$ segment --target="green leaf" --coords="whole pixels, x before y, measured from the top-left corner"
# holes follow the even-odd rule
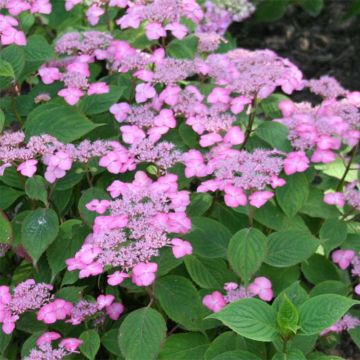
[[[1,50],[0,55],[0,59],[6,61],[11,64],[13,70],[15,75],[15,79],[18,79],[24,68],[25,62],[25,55],[24,51],[20,46],[14,45],[10,45]],[[3,89],[9,87],[12,81],[12,78],[0,76],[0,89]]]
[[[87,287],[85,286],[69,286],[67,287],[63,287],[55,293],[56,298],[60,298],[70,302],[76,303],[77,302],[81,299],[83,298],[83,290]]]
[[[352,329],[348,330],[349,335],[350,333],[351,338],[355,344],[356,344],[359,349],[360,347],[360,326],[358,326]]]
[[[310,257],[316,250],[319,244],[318,240],[309,233],[297,230],[288,230],[280,232],[275,232],[268,237],[268,253],[265,262],[270,265],[277,267],[288,267],[294,265],[303,261]]]
[[[3,77],[9,77],[13,79],[15,78],[15,74],[13,69],[11,65],[8,61],[2,60],[0,57],[0,76]]]
[[[175,39],[170,42],[167,47],[167,51],[169,56],[174,58],[181,59],[193,59],[196,53],[197,48],[198,44],[198,38],[194,35],[190,35],[180,40],[179,39]]]
[[[188,147],[193,149],[198,147],[199,141],[199,135],[192,130],[192,128],[184,123],[181,123],[179,127],[179,134],[180,136],[183,141]],[[207,194],[205,193],[196,193],[199,194]],[[195,214],[198,215],[199,217],[199,214]]]
[[[315,188],[311,188],[309,194],[308,198],[305,204],[300,210],[300,212],[313,217],[323,218],[324,219],[338,217],[339,213],[335,206],[330,205],[326,204],[323,200],[324,196],[323,192],[320,190]]]
[[[303,263],[301,268],[304,275],[308,281],[316,285],[317,284],[327,280],[339,280],[339,275],[336,266],[329,260],[326,257],[319,254],[315,254],[308,259],[308,260]]]
[[[298,349],[294,349],[289,351],[287,352],[289,353],[277,353],[273,358],[272,356],[272,360],[306,360],[306,358],[304,354]]]
[[[202,216],[211,206],[213,202],[213,199],[211,195],[207,193],[194,193],[192,194],[191,195],[191,202],[187,208],[186,211],[188,215],[188,216],[192,217],[193,216]]]
[[[261,360],[261,358],[250,352],[242,350],[238,350],[234,351],[227,351],[214,357],[213,360]]]
[[[119,345],[122,353],[127,360],[136,360],[140,359],[145,360],[151,360],[156,359],[166,335],[166,325],[162,316],[155,310],[149,307],[145,307],[134,311],[129,314],[121,324],[119,332]]]
[[[289,0],[265,0],[258,5],[257,8],[255,15],[255,19],[259,21],[270,22],[279,20],[285,13],[288,5],[289,4]]]
[[[315,169],[321,171],[325,174],[338,179],[341,179],[344,174],[346,169],[346,165],[342,159],[338,158],[336,160],[330,163],[326,164],[319,164],[315,165]],[[355,169],[350,169],[347,173],[345,180],[347,182],[351,182],[357,180],[358,175],[358,171],[355,167]]]
[[[14,189],[6,186],[1,186],[0,184],[0,195],[1,193],[0,200],[0,209],[5,210],[13,204],[18,198],[24,194],[23,192]]]
[[[90,96],[87,96],[82,99],[81,100],[78,105],[80,110],[88,115],[92,115],[101,113],[109,110],[110,106],[117,102],[124,94],[124,92],[128,90],[126,87],[114,86],[110,86],[110,90],[109,93],[103,94],[98,94]]]
[[[27,138],[36,135],[40,135],[45,133],[54,136],[60,141],[66,142],[71,142],[80,138],[92,130],[101,125],[92,123],[86,116],[79,112],[76,107],[63,104],[58,101],[52,101],[36,107],[28,116],[26,123],[26,128],[25,133]]]
[[[221,288],[225,282],[236,281],[236,277],[228,270],[226,262],[222,259],[210,259],[202,258],[191,255],[185,257],[184,260],[186,268],[190,275],[193,281],[198,285],[203,288],[212,289],[217,288]]]
[[[81,221],[76,219],[72,219],[64,222],[60,227],[59,233],[55,241],[51,244],[47,250],[46,254],[48,261],[50,267],[52,271],[52,280],[62,270],[66,268],[66,259],[73,257],[80,248],[83,243],[85,237],[89,232],[86,227],[81,227]]]
[[[260,124],[255,130],[255,134],[270,145],[275,149],[287,152],[287,151],[291,151],[291,145],[288,139],[288,129],[283,125],[279,123],[271,121],[265,121]]]
[[[192,227],[191,231],[187,234],[182,237],[191,242],[193,246],[194,254],[197,255],[209,258],[214,258],[225,257],[226,255],[228,243],[231,236],[230,232],[225,226],[218,222],[214,220],[208,218],[202,217],[194,217],[192,220]]]
[[[12,339],[12,334],[6,334],[1,331],[0,334],[0,354],[3,355],[6,349],[10,343]],[[5,360],[6,360],[6,358],[2,358]]]
[[[159,360],[179,360],[198,359],[202,359],[209,345],[209,342],[203,334],[191,332],[192,333],[187,333],[177,334],[173,335],[166,339],[166,341],[159,355]]]
[[[298,4],[310,15],[314,17],[318,16],[321,12],[324,6],[324,0],[297,0]]]
[[[253,228],[251,229],[243,229],[236,233],[230,240],[228,248],[228,258],[231,266],[238,275],[243,279],[245,283],[249,283],[253,274],[259,269],[266,256],[267,248],[267,240],[264,234],[258,230]]]
[[[44,178],[38,175],[36,175],[32,177],[27,179],[25,185],[25,191],[29,198],[34,200],[38,200],[42,201],[45,205],[46,206],[48,205],[47,194],[46,182],[45,182]]]
[[[172,275],[169,275],[157,280],[155,284],[155,296],[158,301],[165,312],[172,320],[180,324],[189,330],[195,331],[201,329],[201,314],[203,310],[200,297],[196,289],[190,281],[184,277]]]
[[[209,316],[207,318],[218,319],[231,329],[240,335],[252,340],[263,341],[272,341],[278,333],[276,326],[276,314],[273,308],[268,304],[258,299],[252,298],[248,299],[242,299],[228,305],[219,312]]]
[[[299,310],[300,314],[300,327],[304,334],[317,334],[334,324],[337,321],[354,305],[359,303],[358,301],[338,295],[332,294],[324,294],[326,295],[321,295],[311,298],[301,305]]]
[[[80,350],[82,354],[86,356],[86,358],[91,359],[89,360],[95,359],[95,357],[100,347],[100,338],[96,330],[88,330],[80,334],[79,340],[80,339],[84,341],[83,342],[80,346]]]
[[[0,210],[0,243],[3,244],[11,244],[13,237],[13,233],[11,224],[7,217],[5,213]]]
[[[282,301],[284,296],[285,296],[297,307],[298,307],[306,301],[309,297],[307,293],[304,288],[300,285],[299,281],[296,281],[288,287],[283,290],[276,298],[274,301],[272,306],[277,310],[279,310]]]
[[[286,215],[290,217],[295,216],[298,211],[302,208],[306,201],[309,195],[309,183],[306,174],[302,173],[298,173],[292,175],[285,178],[286,182],[286,185],[276,189],[276,198],[279,205]]]
[[[344,19],[347,19],[353,16],[360,14],[360,0],[352,0],[350,7],[346,13],[344,17]]]
[[[347,226],[345,222],[336,218],[326,219],[321,228],[319,233],[320,239],[324,241],[323,244],[327,254],[332,250],[341,245],[346,240],[347,234]]]
[[[21,350],[21,358],[24,358],[29,355],[30,351],[34,348],[36,347],[36,342],[39,337],[43,334],[43,331],[40,331],[33,334],[29,337],[26,340],[23,344]]]
[[[160,249],[160,254],[154,258],[154,262],[158,263],[158,267],[157,276],[161,276],[165,275],[173,269],[177,267],[181,264],[182,264],[183,260],[182,258],[176,259],[172,253],[170,247],[162,247],[164,248]]]
[[[341,281],[331,280],[327,280],[317,284],[316,286],[312,288],[310,292],[310,296],[312,297],[325,294],[336,294],[340,295],[345,296],[348,294],[349,290],[348,286],[342,282]]]
[[[25,218],[22,223],[21,230],[21,243],[32,258],[34,263],[37,263],[40,257],[55,239],[59,231],[58,217],[54,210],[38,208],[38,209],[30,212]]]
[[[78,207],[81,218],[89,225],[91,226],[94,220],[98,215],[95,211],[90,211],[86,208],[86,204],[93,200],[93,199],[104,200],[109,200],[110,196],[103,189],[94,187],[83,191],[83,192],[78,204]]]
[[[121,351],[120,350],[118,342],[118,329],[112,329],[104,334],[101,339],[101,344],[111,353],[117,355],[119,355]]]
[[[299,313],[296,307],[286,295],[285,293],[282,297],[281,303],[277,315],[277,323],[281,331],[286,335],[287,335],[289,331],[295,333],[297,332],[298,328],[299,317]]]
[[[5,125],[5,116],[4,112],[0,109],[0,134],[1,134]]]

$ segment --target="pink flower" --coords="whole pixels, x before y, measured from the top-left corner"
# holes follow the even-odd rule
[[[187,255],[191,255],[192,253],[192,246],[190,242],[182,240],[183,239],[178,238],[174,238],[171,242],[172,246],[172,252],[175,258],[178,258],[176,259],[183,257]]]
[[[355,286],[354,291],[357,295],[360,295],[360,284],[359,284]]]
[[[54,305],[52,304],[54,303],[50,303],[45,305],[39,310],[39,311],[37,315],[37,320],[42,321],[46,324],[51,324],[55,323],[57,319]]]
[[[82,340],[75,338],[66,338],[61,341],[59,345],[60,347],[64,347],[67,350],[71,352],[75,352],[78,348],[83,342]]]
[[[186,26],[179,23],[171,23],[166,26],[165,29],[171,31],[172,35],[176,38],[178,39],[182,39],[187,35],[188,31],[187,27]]]
[[[22,163],[17,167],[17,171],[19,171],[22,175],[30,178],[35,174],[37,170],[37,166],[36,166],[38,162],[37,160],[26,160],[26,161]]]
[[[224,191],[225,192],[224,199],[225,203],[228,207],[232,207],[235,208],[239,206],[245,206],[247,203],[247,198],[245,194],[242,189],[229,184],[225,186]]]
[[[258,295],[260,299],[266,301],[270,301],[273,297],[272,285],[270,281],[270,280],[265,277],[257,277],[252,284],[249,285],[248,290],[254,295]]]
[[[115,119],[119,122],[121,122],[127,119],[129,112],[130,114],[131,109],[130,105],[126,103],[119,103],[111,106],[109,110],[115,117]]]
[[[306,156],[306,154],[302,151],[298,151],[296,152],[292,152],[288,154],[284,161],[284,170],[286,174],[287,175],[291,175],[297,172],[303,172],[307,170],[309,166],[309,160]]]
[[[63,97],[66,102],[70,105],[75,105],[80,99],[84,94],[80,89],[74,88],[67,88],[60,90],[58,93],[59,96]]]
[[[73,161],[70,155],[64,151],[57,151],[54,155],[50,156],[48,160],[47,161],[47,165],[52,166],[50,167],[58,168],[62,170],[70,170],[72,166]]]
[[[38,72],[40,76],[43,83],[46,84],[51,84],[55,81],[59,80],[61,78],[61,74],[58,68],[54,67],[41,67]]]
[[[83,1],[81,0],[65,0],[65,8],[68,12],[69,11],[76,5],[81,3]]]
[[[258,208],[262,207],[266,202],[274,196],[274,195],[272,192],[268,191],[256,191],[249,196],[249,201],[250,205],[255,207]]]
[[[154,119],[154,124],[157,126],[165,126],[169,128],[175,128],[176,126],[176,120],[174,116],[173,111],[169,109],[162,109],[159,114]]]
[[[141,70],[135,71],[133,75],[137,78],[141,80],[146,82],[150,82],[152,80],[154,73],[152,71],[143,69]]]
[[[104,94],[109,92],[109,86],[104,82],[96,82],[98,83],[94,83],[90,84],[90,85],[87,92],[88,95],[99,94]]]
[[[155,263],[139,263],[133,268],[132,275],[132,282],[138,286],[147,286],[153,283],[156,277],[155,274],[159,266]]]
[[[238,126],[234,126],[229,129],[224,137],[224,142],[229,143],[232,145],[238,145],[243,143],[245,139],[245,135],[244,134]]]
[[[11,27],[7,27],[2,31],[1,36],[1,41],[2,45],[6,45],[15,44],[21,46],[25,46],[27,43],[25,35],[23,32]]]
[[[97,298],[98,309],[101,310],[106,307],[111,305],[115,299],[116,298],[112,295],[99,295]]]
[[[224,88],[220,88],[216,87],[218,88],[214,88],[208,96],[207,101],[212,104],[218,104],[216,103],[224,104],[228,104],[230,101],[230,90]]]
[[[119,319],[120,315],[124,312],[124,308],[123,304],[119,303],[112,303],[112,304],[106,307],[106,312],[109,317],[113,320],[115,321]]]
[[[283,179],[276,176],[273,176],[271,179],[271,187],[275,189],[275,188],[283,186],[286,184],[286,181]]]
[[[169,85],[160,93],[159,99],[162,101],[164,101],[167,105],[174,106],[176,105],[178,101],[179,93],[181,92],[181,88],[179,86]]]
[[[36,344],[38,346],[39,346],[50,343],[55,340],[59,339],[61,336],[59,333],[55,332],[46,332],[43,334],[37,339]]]
[[[157,23],[150,23],[145,26],[145,31],[146,35],[149,40],[156,40],[162,37],[166,37],[166,31],[164,27],[161,24]]]
[[[118,271],[117,271],[112,274],[108,275],[107,279],[107,283],[112,286],[116,286],[122,283],[125,279],[131,277],[126,273]]]
[[[142,103],[147,101],[147,100],[152,98],[155,97],[156,93],[155,88],[149,84],[145,83],[142,83],[137,85],[135,91],[136,91],[135,98],[137,103]]]
[[[224,296],[218,291],[216,291],[212,293],[205,296],[204,297],[202,301],[203,305],[209,309],[214,312],[218,312],[223,309],[226,304],[226,302]]]
[[[128,144],[134,144],[139,142],[146,137],[146,135],[142,129],[135,125],[127,125],[120,127],[120,131],[121,131],[124,142]]]
[[[349,267],[350,264],[355,255],[355,252],[352,250],[337,250],[332,253],[332,261],[337,264],[343,270]]]
[[[216,133],[207,133],[209,134],[202,135],[200,138],[200,139],[199,143],[201,147],[208,147],[213,145],[223,140],[220,134]]]
[[[94,4],[90,6],[86,12],[87,19],[90,24],[94,26],[95,25],[98,23],[100,16],[102,16],[105,12],[105,10],[97,5],[98,4]]]
[[[345,204],[345,199],[343,194],[339,192],[331,192],[324,195],[324,202],[330,205],[336,205],[340,207],[343,207]]]
[[[85,207],[90,211],[94,211],[98,213],[99,214],[103,214],[106,212],[110,205],[110,202],[107,200],[99,200],[95,199],[88,203],[87,203]]]
[[[333,162],[336,158],[336,154],[333,152],[329,150],[323,150],[317,149],[313,154],[311,158],[311,161],[317,163],[329,163]]]
[[[278,106],[282,113],[284,117],[289,117],[294,113],[296,109],[294,103],[290,100],[284,100],[280,101]]]

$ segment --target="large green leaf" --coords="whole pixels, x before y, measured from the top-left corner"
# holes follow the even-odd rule
[[[231,266],[238,275],[247,283],[251,280],[251,276],[259,269],[266,256],[267,248],[267,240],[264,234],[260,230],[254,229],[243,229],[236,233],[230,240],[228,250],[228,258]]]
[[[196,217],[192,219],[192,227],[191,231],[187,234],[182,237],[187,240],[188,240],[192,243],[195,254],[205,257],[212,258],[225,257],[226,255],[228,243],[231,236],[230,232],[225,226],[218,222],[214,220],[208,218],[202,217]]]
[[[59,101],[53,101],[37,107],[29,113],[26,123],[26,128],[25,133],[28,138],[35,135],[48,134],[54,136],[60,141],[67,142],[71,142],[80,138],[92,130],[101,125],[92,123],[86,116],[79,111],[76,107],[68,105]]]
[[[285,13],[288,5],[289,4],[289,0],[266,0],[262,2],[257,6],[257,10],[255,14],[255,18],[256,20],[270,22],[279,20]]]
[[[250,339],[264,342],[271,341],[275,338],[278,333],[276,326],[276,314],[273,308],[266,303],[258,299],[252,298],[248,298],[246,299],[242,299],[228,305],[220,311],[209,316],[209,318],[214,318],[220,320],[227,326],[240,335]]]
[[[81,333],[81,334],[79,338],[84,342],[80,345],[80,350],[82,354],[86,356],[87,359],[91,360],[95,359],[95,357],[100,347],[100,338],[96,330],[88,330]]]
[[[168,55],[171,57],[181,59],[193,59],[195,55],[197,48],[198,43],[198,39],[195,35],[191,35],[181,40],[177,39],[172,40],[168,45],[167,48]]]
[[[11,64],[9,62],[2,59],[0,59],[0,77],[9,77],[12,79],[16,78],[15,77],[15,73],[13,69]]]
[[[180,324],[190,330],[201,330],[201,313],[203,309],[200,297],[197,291],[190,281],[184,277],[172,275],[168,275],[156,281],[155,288],[155,296],[166,314],[174,321]]]
[[[13,204],[18,198],[24,194],[23,192],[14,189],[6,186],[1,186],[0,184],[0,195],[1,193],[0,200],[0,209],[5,210]]]
[[[129,314],[122,323],[119,330],[119,345],[122,353],[127,360],[136,360],[140,359],[145,360],[152,360],[156,359],[166,335],[166,325],[162,316],[155,310],[149,307],[145,307],[134,311]]]
[[[288,139],[287,140],[288,134],[288,129],[283,125],[279,123],[270,121],[266,121],[261,123],[256,129],[255,134],[274,148],[278,150],[285,151],[291,151],[291,145]]]
[[[0,210],[0,243],[5,244],[11,244],[13,237],[13,233],[11,224],[7,217],[5,213]]]
[[[319,241],[309,233],[297,230],[285,230],[287,231],[275,232],[268,237],[268,253],[265,262],[270,265],[277,267],[288,267],[301,262],[309,258],[316,250],[319,245]]]
[[[21,243],[32,258],[36,264],[40,257],[55,239],[59,230],[58,217],[54,210],[39,208],[38,209],[30,212],[23,221],[21,227]]]
[[[276,198],[278,203],[283,211],[290,217],[295,216],[298,211],[302,208],[306,201],[309,195],[309,183],[306,174],[302,173],[298,173],[292,175],[285,178],[286,182],[286,185],[276,189]]]
[[[300,325],[302,332],[309,335],[313,334],[317,334],[334,324],[337,321],[354,305],[359,303],[358,301],[342,296],[334,294],[325,294],[310,298],[300,306]]]
[[[47,194],[46,182],[45,182],[44,178],[38,175],[36,175],[32,177],[27,179],[25,185],[25,191],[27,195],[31,199],[35,200],[39,200],[43,202],[46,207],[48,205]]]
[[[323,224],[320,230],[320,239],[324,241],[323,245],[327,253],[339,246],[346,240],[347,236],[347,226],[345,222],[336,218],[327,219]]]

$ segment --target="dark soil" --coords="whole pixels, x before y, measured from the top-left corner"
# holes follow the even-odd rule
[[[318,78],[323,75],[332,75],[347,89],[360,91],[360,15],[343,21],[344,14],[349,7],[350,1],[346,0],[325,0],[325,7],[320,15],[315,18],[310,16],[298,7],[290,7],[282,19],[273,23],[258,23],[253,19],[249,19],[243,23],[233,24],[230,30],[237,39],[238,46],[250,49],[271,49],[282,56],[288,58],[303,71],[305,78]],[[360,360],[360,351],[347,334],[342,334],[340,345],[328,353],[333,355],[340,356],[348,360]],[[306,98],[300,100],[312,100]]]
[[[317,78],[325,74],[333,76],[346,88],[352,90],[360,90],[360,15],[344,21],[343,17],[350,4],[349,0],[325,0],[325,7],[320,15],[314,19],[299,7],[290,7],[282,19],[273,23],[257,23],[254,19],[249,19],[243,23],[233,24],[230,30],[236,36],[239,46],[250,49],[257,49],[268,48],[289,59],[297,65],[303,72],[306,78]]]

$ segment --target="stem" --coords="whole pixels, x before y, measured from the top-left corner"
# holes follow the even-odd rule
[[[255,118],[257,106],[257,100],[256,95],[252,102],[252,107],[249,115],[249,119],[245,133],[245,139],[240,149],[244,149],[247,142],[250,137]]]
[[[16,101],[14,96],[12,96],[11,99],[11,104],[13,113],[15,116],[20,125],[23,126],[24,123],[23,122],[20,115],[19,114],[16,108]]]
[[[357,143],[357,145],[352,149],[349,161],[347,165],[344,173],[338,184],[336,191],[338,191],[342,190],[343,185],[345,181],[345,179],[347,175],[350,170],[352,162],[353,161],[355,156],[357,153],[359,147],[359,143]]]
[[[252,228],[253,226],[254,210],[254,208],[250,205],[249,204],[248,218],[249,224],[249,228]]]
[[[288,358],[288,340],[287,338],[283,338],[283,352],[285,356],[285,360],[289,359]]]

